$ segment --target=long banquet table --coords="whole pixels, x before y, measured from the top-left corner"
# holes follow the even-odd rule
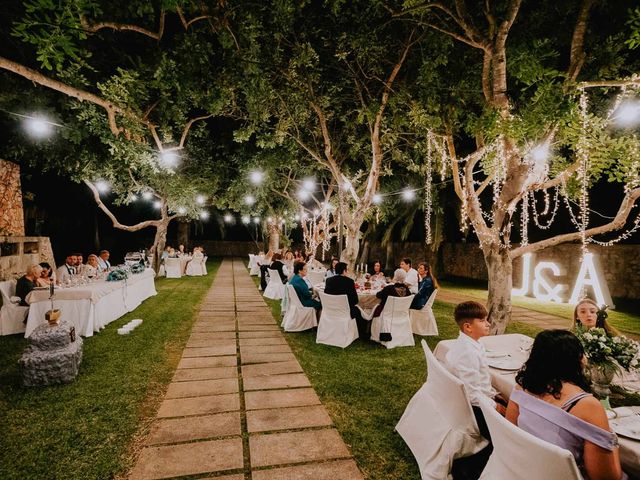
[[[74,325],[78,334],[87,337],[91,336],[113,321],[136,308],[146,299],[157,294],[154,282],[155,271],[149,268],[138,274],[132,274],[127,280],[114,282],[100,281],[69,288],[56,288],[53,302],[54,308],[61,310],[61,318]],[[30,306],[25,333],[25,337],[29,336],[38,325],[45,322],[45,312],[50,310],[49,289],[31,291],[26,299]]]
[[[490,366],[490,374],[494,388],[508,399],[516,383],[515,379],[517,370],[512,369],[510,365],[522,365],[528,357],[530,347],[533,341],[530,337],[520,334],[506,334],[484,337],[480,339],[486,350]],[[640,479],[640,441],[620,436],[619,440],[620,448],[620,460],[624,471]],[[439,361],[444,362],[446,355],[450,348],[452,340],[443,340],[437,344],[434,354]],[[503,368],[493,368],[490,364],[499,365],[504,362]],[[640,415],[640,407],[632,407],[638,410]]]

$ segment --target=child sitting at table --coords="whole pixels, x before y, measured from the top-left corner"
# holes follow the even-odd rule
[[[479,406],[480,398],[485,397],[489,398],[497,410],[504,416],[506,401],[500,396],[492,386],[485,350],[479,339],[489,334],[489,328],[490,324],[487,319],[488,313],[483,305],[474,301],[467,301],[457,305],[454,311],[454,318],[460,330],[458,338],[453,342],[446,356],[445,364],[450,372],[464,383],[480,432],[485,438],[490,439],[487,426]]]

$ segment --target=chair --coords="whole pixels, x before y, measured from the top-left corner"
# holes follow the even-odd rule
[[[260,266],[262,261],[264,261],[264,257],[255,255],[251,255],[252,259],[252,261],[250,261],[250,276],[260,276]]]
[[[371,340],[381,343],[388,349],[400,346],[415,346],[415,341],[413,335],[409,313],[409,308],[414,296],[413,294],[406,297],[388,297],[380,316],[373,318],[371,326]],[[386,328],[390,328],[392,335],[392,340],[385,342],[379,340],[381,331]]]
[[[311,284],[311,285],[315,286],[316,285],[324,282],[325,278],[326,272],[318,271],[308,271],[307,274],[307,278]]]
[[[166,278],[181,278],[182,274],[181,269],[181,263],[179,258],[166,258],[164,262],[166,275]]]
[[[206,255],[205,254],[202,265],[203,271],[203,275],[208,275],[207,266],[206,266],[207,264],[208,256]]]
[[[315,308],[311,307],[305,307],[301,302],[294,287],[291,285],[286,285],[286,295],[288,298],[288,307],[282,323],[283,327],[286,332],[297,332],[307,330],[315,327],[318,325]]]
[[[488,401],[481,400],[480,406],[489,430],[494,448],[486,466],[479,478],[485,480],[507,478],[511,480],[545,480],[549,479],[582,480],[581,475],[571,452],[534,436],[514,425],[499,414]]]
[[[277,300],[283,299],[285,287],[283,283],[277,270],[267,269],[268,274],[269,278],[267,285],[263,294],[266,298]]]
[[[322,306],[322,311],[317,333],[316,342],[323,344],[345,348],[351,344],[359,336],[357,326],[355,319],[351,318],[350,309],[347,295],[332,295],[319,292]]]
[[[428,372],[427,381],[411,399],[395,429],[400,435],[411,450],[418,464],[422,479],[439,480],[449,478],[453,460],[475,454],[489,444],[480,434],[463,383],[451,374],[437,361],[424,340],[420,341],[426,357]],[[493,477],[497,479],[510,477]]]
[[[24,322],[28,315],[29,310],[29,306],[19,306],[20,298],[15,296],[16,284],[15,280],[0,282],[0,292],[2,299],[2,306],[0,309],[0,335],[8,335],[26,332]]]
[[[435,317],[433,313],[432,307],[438,290],[436,289],[431,294],[427,302],[422,309],[418,310],[411,309],[409,312],[411,321],[412,330],[414,334],[425,336],[438,336],[439,333]]]
[[[205,261],[205,257],[194,256],[192,260],[188,263],[186,268],[186,272],[185,272],[187,276],[202,276],[206,275],[204,265]]]

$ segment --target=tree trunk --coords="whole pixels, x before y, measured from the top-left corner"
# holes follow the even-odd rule
[[[386,246],[385,270],[392,270],[394,266],[394,257],[393,253],[394,249],[394,243],[391,241],[389,241]]]
[[[166,239],[169,222],[169,219],[165,219],[163,222],[156,227],[156,231],[154,239],[154,260],[152,266],[157,273],[160,265],[162,253],[165,247],[166,243]]]
[[[99,222],[97,212],[94,215],[94,249],[97,253],[101,250],[101,246],[99,230]]]
[[[366,240],[363,245],[362,254],[361,252],[360,259],[360,263],[364,263],[364,264],[368,263],[368,260],[370,248],[370,241]]]
[[[358,228],[354,228],[354,225],[349,225],[346,230],[345,241],[345,246],[341,254],[340,261],[347,263],[350,272],[354,272],[355,264],[356,264],[359,250],[360,224],[358,224]]]
[[[274,252],[280,251],[280,242],[281,228],[276,222],[268,223],[267,229],[268,233],[268,249]]]
[[[190,226],[191,226],[190,222],[182,220],[178,222],[178,233],[177,238],[179,246],[181,244],[185,246],[185,249],[189,250],[190,244]]]
[[[512,308],[511,301],[512,279],[512,259],[508,250],[504,248],[495,247],[488,247],[484,254],[485,262],[487,266],[489,284],[488,287],[488,297],[487,306],[491,323],[491,334],[503,334],[511,318]]]

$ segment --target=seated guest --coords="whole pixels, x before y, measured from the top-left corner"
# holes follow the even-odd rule
[[[168,258],[178,258],[177,254],[175,249],[171,247],[169,247],[168,254]]]
[[[458,338],[453,342],[446,356],[445,364],[450,372],[464,383],[480,432],[485,438],[490,439],[488,428],[478,403],[482,397],[488,398],[497,410],[504,416],[506,402],[500,397],[492,386],[490,374],[484,347],[478,340],[489,334],[490,324],[487,319],[488,312],[482,304],[474,301],[467,301],[457,305],[454,311],[454,318],[460,330]]]
[[[49,286],[50,282],[55,282],[55,273],[49,263],[45,262],[41,262],[39,265],[42,267],[42,271],[39,277],[36,282],[38,286]]]
[[[167,245],[164,249],[161,255],[161,260],[166,260],[164,259],[169,258],[169,252],[171,248],[171,247]]]
[[[77,253],[73,255],[76,257],[76,261],[75,265],[76,269],[76,274],[79,275],[84,275],[85,271],[85,266],[83,262],[83,254],[81,253]]]
[[[312,307],[319,311],[321,307],[320,302],[312,298],[312,294],[304,279],[307,273],[307,268],[305,262],[297,262],[294,264],[293,273],[294,273],[289,282],[294,288],[298,297],[303,305],[307,307]]]
[[[375,294],[377,298],[381,299],[381,302],[375,308],[373,313],[372,318],[379,316],[384,308],[386,301],[389,296],[396,297],[405,297],[411,295],[408,288],[403,282],[397,282],[399,283],[390,284],[386,286],[380,291]]]
[[[433,275],[428,264],[424,262],[420,262],[417,271],[419,278],[418,290],[410,306],[411,309],[419,310],[423,308],[435,289],[439,288],[436,278]]]
[[[327,271],[325,275],[325,279],[336,275],[335,268],[335,267],[339,261],[340,260],[334,257],[333,257],[331,261],[331,265],[329,269]]]
[[[347,264],[343,262],[338,262],[335,267],[336,276],[326,279],[324,293],[332,295],[347,295],[350,309],[350,314],[356,321],[360,338],[367,339],[370,337],[370,322],[364,319],[360,310],[357,306],[359,301],[355,286],[355,281],[347,276]]]
[[[400,268],[402,268],[406,273],[405,283],[408,285],[411,293],[416,294],[418,290],[418,286],[419,280],[417,271],[412,267],[412,263],[410,258],[403,258],[400,263]]]
[[[109,251],[105,250],[101,250],[99,253],[98,258],[98,264],[101,271],[103,271],[108,270],[111,266],[109,259],[110,255]]]
[[[294,264],[295,262],[293,254],[294,253],[289,250],[287,250],[284,255],[284,257],[282,261],[285,265],[288,276],[289,279],[293,276]]]
[[[267,270],[271,264],[272,258],[274,254],[272,250],[269,250],[262,259],[258,259],[258,263],[260,266],[260,285],[262,290],[266,289],[267,282],[266,278]]]
[[[98,258],[95,254],[90,254],[88,257],[87,263],[85,266],[85,274],[90,278],[95,277],[100,270]]]
[[[182,244],[180,244],[178,249],[176,253],[176,255],[180,257],[186,255],[185,246]],[[195,252],[195,247],[194,249],[194,254]]]
[[[64,283],[71,279],[72,276],[76,274],[76,265],[75,267],[76,260],[74,255],[71,254],[66,257],[64,264],[57,269],[56,274],[57,281],[60,283]]]
[[[277,271],[283,284],[287,283],[288,271],[285,271],[285,266],[282,261],[282,256],[279,252],[272,255],[272,263],[270,264],[269,269]]]
[[[36,283],[41,274],[42,268],[39,264],[35,264],[28,267],[25,275],[19,278],[16,285],[16,294],[20,299],[20,305],[25,306],[29,306],[25,299],[30,292],[38,286]]]
[[[590,480],[617,479],[623,478],[619,458],[617,437],[610,429],[606,413],[601,403],[589,393],[589,383],[583,371],[585,361],[583,347],[574,334],[564,330],[547,330],[539,333],[534,341],[529,358],[516,377],[517,384],[510,397],[506,417],[510,421],[531,434],[571,452],[584,477]]]
[[[386,281],[384,273],[382,269],[381,263],[379,260],[375,260],[373,264],[373,271],[371,275],[371,281],[372,283],[377,282],[382,282]]]
[[[592,328],[601,328],[605,330],[606,334],[610,337],[620,336],[620,332],[614,327],[610,325],[606,319],[608,315],[605,310],[599,308],[596,302],[588,298],[583,298],[576,306],[574,310],[574,316],[572,329],[574,332],[577,328],[581,328],[584,330],[588,330]]]

